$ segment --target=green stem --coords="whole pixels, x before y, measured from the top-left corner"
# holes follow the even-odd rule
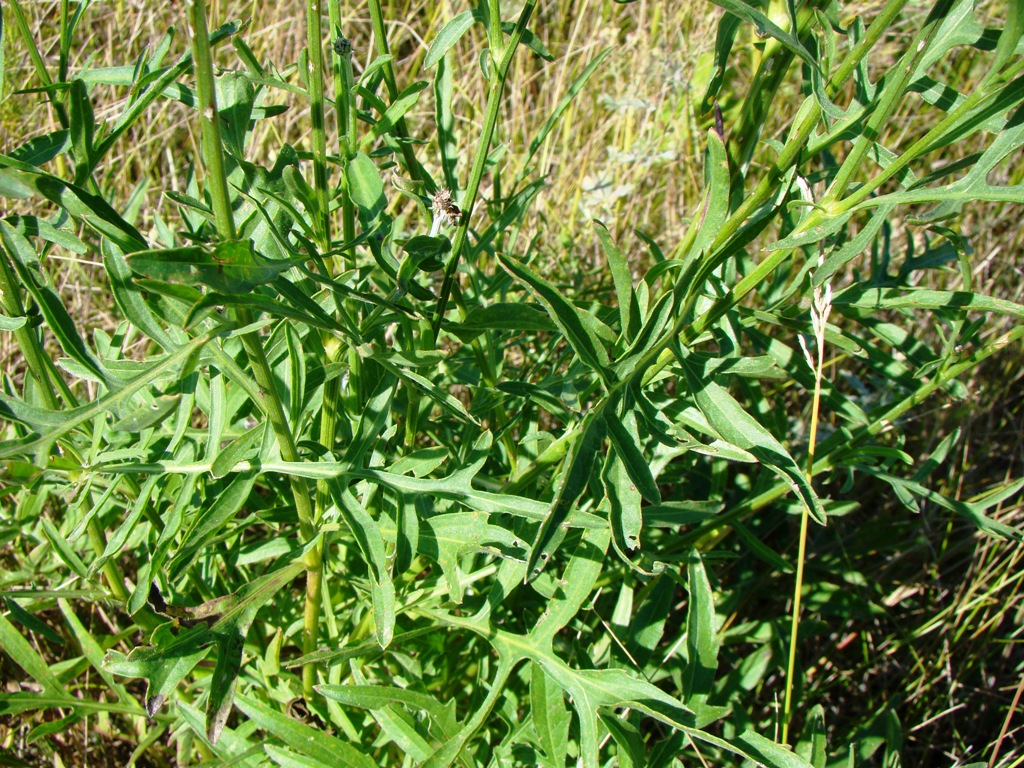
[[[355,239],[356,213],[348,185],[347,172],[348,163],[357,155],[358,143],[356,135],[357,121],[355,82],[353,70],[351,46],[346,39],[342,44],[343,50],[335,58],[334,77],[336,92],[336,107],[339,130],[339,153],[343,162],[343,171],[341,179],[343,242],[349,243]],[[340,272],[347,268],[355,268],[354,250],[340,255],[336,268]],[[332,10],[336,6],[332,3]]]
[[[324,103],[323,48],[324,35],[322,27],[319,0],[307,0],[306,11],[308,71],[307,75],[311,125],[314,178],[314,192],[318,208],[313,226],[319,240],[318,247],[324,252],[330,250],[330,227],[325,118]]]
[[[27,324],[14,331],[16,341],[29,373],[38,382],[38,390],[47,408],[55,411],[61,408],[57,389],[70,409],[79,403],[46,352],[36,330]],[[0,307],[8,317],[26,317],[27,313],[21,301],[18,283],[7,262],[0,251]],[[128,599],[122,575],[115,561],[109,559],[102,567],[103,574],[112,595],[122,603]],[[94,551],[99,557],[106,549],[107,543],[103,529],[98,519],[92,517],[86,525],[87,534]],[[0,237],[5,234],[9,224],[0,221]]]
[[[920,29],[910,43],[905,54],[887,75],[884,89],[861,133],[847,155],[821,204],[827,208],[845,194],[856,172],[865,166],[865,155],[874,145],[904,96],[921,58],[927,50],[926,42],[940,20],[936,19]],[[908,153],[904,152],[902,157],[907,158]]]
[[[950,112],[924,135],[896,158],[875,177],[861,185],[845,199],[838,210],[842,212],[854,207],[861,203],[873,194],[887,181],[900,173],[914,161],[933,149],[936,142],[952,127],[972,111],[977,110],[986,102],[996,99],[1000,92],[985,92],[979,89],[970,94],[958,108]]]
[[[130,596],[124,586],[123,579],[114,562],[108,560],[102,567],[104,578],[112,595],[122,604],[126,604]],[[94,517],[86,526],[86,531],[94,552],[99,556],[105,551],[107,544],[102,527]]]
[[[727,220],[708,249],[708,258],[693,262],[683,279],[688,292],[684,308],[675,324],[674,332],[661,344],[655,345],[646,355],[638,369],[644,368],[656,360],[671,338],[684,332],[684,345],[696,338],[755,287],[791,254],[792,250],[772,251],[756,269],[734,286],[707,311],[694,321],[691,315],[701,295],[699,289],[708,276],[718,269],[728,252],[725,246],[753,213],[777,192],[779,182],[792,167],[800,162],[811,134],[819,119],[819,112],[815,98],[809,95],[797,112],[790,136],[776,160],[761,179],[756,188]],[[870,26],[864,38],[844,60],[826,86],[829,97],[837,95],[887,29],[889,25],[905,4],[907,0],[892,0]],[[828,213],[823,209],[816,209],[800,224],[800,231],[807,231],[821,222]]]
[[[800,529],[790,632],[790,640],[787,665],[782,724],[781,743],[788,744],[788,736],[792,710],[792,702],[793,682],[801,607],[802,590],[809,515],[805,507],[801,515]]]
[[[191,22],[193,30],[193,57],[195,64],[196,90],[200,114],[201,146],[206,173],[206,183],[211,198],[217,232],[221,239],[234,240],[236,235],[227,182],[215,90],[212,55],[206,16],[206,0],[193,0],[191,7]]]
[[[429,177],[423,170],[415,155],[412,143],[408,140],[410,135],[404,116],[395,123],[394,134],[399,141],[403,159],[403,167],[410,178],[414,181],[429,181]],[[368,5],[375,42],[379,56],[390,56],[390,51],[383,19],[383,13],[380,0],[368,0]],[[397,97],[399,93],[392,63],[390,59],[383,67],[384,80],[389,96],[392,101]]]
[[[505,46],[496,70],[492,70],[488,91],[486,112],[480,141],[477,148],[464,200],[462,219],[458,227],[433,318],[433,336],[436,343],[451,294],[462,252],[466,243],[468,231],[500,109],[504,85],[512,59],[535,7],[535,2],[526,2],[516,26],[508,42]],[[494,48],[492,39],[492,56]]]
[[[736,233],[751,213],[761,206],[775,193],[779,181],[792,166],[799,162],[809,137],[818,121],[819,113],[814,96],[809,96],[798,110],[790,136],[779,156],[762,178],[755,189],[729,218],[717,235],[708,250],[712,254],[720,250]],[[908,0],[892,0],[870,26],[862,39],[844,60],[830,79],[826,88],[829,98],[835,97],[841,90],[875,45],[890,28],[890,24]],[[703,274],[708,275],[721,264],[716,260],[708,258],[709,264]]]
[[[750,162],[759,143],[767,113],[779,89],[789,73],[796,54],[773,39],[770,39],[744,101],[738,128],[730,132],[734,139],[729,142],[731,170],[735,181],[740,180]],[[810,5],[800,8],[797,19],[797,28],[792,32],[797,39],[804,37],[814,16],[814,8]]]
[[[790,631],[790,640],[786,675],[781,742],[787,744],[792,712],[792,696],[794,685],[794,675],[801,613],[807,538],[809,522],[809,510],[803,505],[801,517]],[[825,331],[831,294],[822,294],[820,287],[815,289],[814,309],[817,358],[815,368],[815,385],[813,394],[809,433],[806,475],[808,484],[812,484],[814,461],[816,450],[824,365]],[[821,295],[827,296],[823,301]]]
[[[214,84],[212,59],[207,26],[205,0],[193,0],[191,14],[197,95],[201,118],[203,155],[218,233],[222,239],[234,239],[236,234],[228,191],[219,126]],[[258,332],[251,331],[241,335],[241,341],[261,396],[258,403],[271,424],[283,459],[287,461],[299,461],[300,457],[285,414],[278,389]],[[309,490],[305,479],[291,475],[289,479],[302,539],[307,543],[316,536],[316,523]],[[306,616],[315,615],[318,609],[322,566],[322,549],[317,545],[307,555],[307,597]],[[316,645],[316,627],[305,624],[303,638],[303,652],[310,652]],[[235,318],[243,327],[254,323],[249,309],[235,309]],[[308,664],[303,670],[304,682],[315,675],[315,668]],[[315,607],[310,609],[309,601],[315,598]]]

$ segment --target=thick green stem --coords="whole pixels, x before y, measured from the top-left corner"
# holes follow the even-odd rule
[[[235,229],[227,183],[215,90],[212,56],[207,23],[205,0],[193,0],[191,8],[191,20],[193,35],[193,57],[195,64],[196,90],[200,113],[201,145],[206,174],[205,181],[212,202],[217,232],[223,240],[235,239]]]
[[[340,38],[335,41],[336,64],[334,68],[334,79],[336,91],[336,108],[339,133],[338,140],[339,152],[343,165],[343,171],[341,181],[343,242],[348,243],[354,241],[355,233],[356,211],[348,188],[347,173],[348,163],[357,155],[358,143],[356,135],[357,123],[357,110],[351,46],[347,39]],[[337,270],[355,267],[354,251],[339,255]],[[336,15],[335,6],[332,2],[332,16]]]
[[[194,0],[191,10],[197,94],[201,117],[203,154],[207,173],[207,182],[213,206],[218,233],[222,239],[235,239],[236,233],[227,184],[214,86],[213,69],[206,18],[205,0]],[[241,335],[241,341],[260,392],[258,404],[271,424],[283,459],[287,461],[299,461],[300,457],[284,411],[279,392],[258,332],[250,331]],[[306,480],[293,475],[289,479],[302,539],[309,542],[316,536],[316,528],[311,497]],[[322,564],[322,551],[318,545],[307,556],[307,615],[311,612],[308,603],[311,594],[316,597],[318,605]],[[315,626],[311,629],[308,625],[304,628],[303,649],[305,653],[316,647]],[[235,320],[244,327],[253,324],[252,312],[243,308],[235,310]],[[315,675],[315,668],[303,669],[303,678]]]
[[[324,252],[330,250],[330,226],[325,119],[324,104],[323,47],[324,38],[321,20],[320,0],[307,0],[306,11],[308,69],[307,75],[311,125],[314,178],[314,192],[318,209],[312,226],[319,239],[318,246]]]
[[[752,81],[743,104],[739,124],[731,133],[733,139],[729,142],[730,164],[734,179],[740,179],[750,162],[759,143],[767,113],[780,87],[785,80],[796,57],[794,52],[772,39],[767,44],[765,54]],[[797,27],[793,32],[794,37],[800,39],[806,35],[810,23],[814,18],[814,8],[810,5],[800,8],[797,19]]]
[[[316,219],[313,224],[319,239],[318,246],[322,252],[331,248],[329,195],[327,165],[327,142],[325,125],[323,44],[325,39],[321,21],[320,0],[307,0],[306,11],[308,71],[308,91],[310,103],[314,177],[314,192],[317,203]],[[319,624],[323,575],[323,544],[317,542],[307,556],[307,571],[302,644],[304,655],[316,651]],[[330,382],[325,386],[324,405],[322,415],[320,441],[330,450],[333,446],[336,423],[336,408],[329,393],[331,389]],[[322,482],[317,484],[315,508],[308,532],[312,535],[329,504],[329,488]],[[303,696],[308,700],[314,697],[317,671],[313,664],[305,664],[302,671]]]

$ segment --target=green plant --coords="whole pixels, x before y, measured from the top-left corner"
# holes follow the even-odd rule
[[[785,574],[795,566],[753,533],[792,512],[821,523],[849,512],[852,483],[878,478],[909,508],[926,501],[962,516],[984,532],[1021,541],[1020,532],[985,515],[1024,484],[1009,480],[969,503],[943,497],[925,484],[952,446],[947,438],[907,477],[898,419],[1024,334],[1020,326],[995,330],[970,312],[1024,316],[1024,306],[972,292],[969,241],[950,224],[975,199],[1022,203],[1022,189],[987,177],[1021,145],[1021,24],[1017,3],[1000,31],[984,29],[967,1],[937,2],[886,74],[870,78],[867,58],[889,36],[905,2],[889,1],[870,23],[841,24],[835,2],[749,4],[724,0],[711,77],[699,115],[706,131],[703,195],[684,234],[647,237],[648,268],[632,263],[603,223],[592,227],[607,267],[579,290],[546,268],[526,233],[529,208],[544,186],[526,172],[587,80],[608,60],[603,52],[587,65],[513,167],[496,137],[515,56],[549,53],[531,29],[532,1],[505,20],[497,0],[454,16],[434,37],[420,79],[401,89],[380,2],[369,2],[378,55],[356,78],[338,7],[329,3],[330,36],[324,36],[318,3],[307,5],[307,43],[295,83],[255,57],[236,22],[207,34],[205,3],[191,5],[192,50],[166,66],[171,34],[132,68],[72,72],[67,57],[85,6],[62,3],[59,77],[36,65],[62,127],[0,157],[0,188],[7,197],[50,201],[55,216],[11,215],[0,221],[3,322],[25,359],[21,376],[5,376],[0,411],[9,422],[1,451],[11,540],[30,553],[11,581],[54,580],[58,588],[9,594],[0,632],[5,652],[44,692],[0,694],[0,712],[66,711],[35,730],[35,738],[95,712],[136,724],[138,753],[173,732],[182,764],[197,759],[288,765],[491,764],[669,765],[692,752],[715,764],[826,765],[825,714],[801,700],[796,659],[800,579],[790,636],[766,624],[725,629],[710,562],[742,552]],[[179,206],[174,223],[153,216],[153,235],[140,233],[134,201],[110,201],[95,173],[126,132],[164,98],[196,108],[203,154],[185,193],[165,192]],[[83,336],[52,284],[46,260],[56,248],[100,255],[123,323]],[[279,92],[309,99],[310,150],[279,146],[265,163],[252,159],[253,128],[282,111],[268,100]],[[25,599],[56,605],[81,654],[68,665],[49,664],[16,627],[46,634]],[[763,652],[792,644],[781,718],[760,718],[736,699],[766,679]],[[486,111],[472,143],[454,129],[454,76],[485,79]],[[933,76],[944,55],[967,44],[986,54],[987,71],[969,95]],[[907,145],[888,129],[899,105],[917,97],[941,110],[933,126]],[[125,607],[112,634],[85,627],[73,604],[109,598]],[[130,99],[112,126],[97,123],[89,85],[127,86]],[[452,71],[452,51],[481,30],[480,73]],[[426,146],[405,121],[430,91],[435,132]],[[950,166],[924,172],[930,157],[980,136],[982,148]],[[729,62],[746,58],[755,75],[744,99],[729,94]],[[74,695],[81,669],[98,673],[115,700]],[[328,153],[327,48],[338,131],[336,156]],[[907,215],[905,258],[890,272],[896,214]],[[214,74],[213,54],[229,39],[242,69]],[[869,383],[858,390],[822,380],[827,363]],[[780,140],[762,140],[783,103],[796,106]],[[741,642],[756,648],[720,674],[719,657]],[[939,338],[914,335],[915,313],[928,313]],[[798,339],[812,331],[818,359],[807,366]],[[119,679],[147,679],[142,706]],[[799,436],[805,400],[813,404],[808,447]],[[854,742],[864,760],[882,744],[865,737]],[[819,403],[834,432],[817,440]],[[44,169],[63,158],[71,179]],[[884,742],[896,754],[898,727]]]

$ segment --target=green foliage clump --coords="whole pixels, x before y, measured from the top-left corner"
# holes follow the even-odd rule
[[[614,62],[608,49],[584,65],[514,162],[501,139],[520,58],[551,62],[532,0],[516,7],[488,0],[447,20],[411,64],[392,50],[380,0],[369,0],[375,47],[358,75],[338,4],[309,4],[298,67],[282,71],[256,57],[239,22],[208,31],[205,2],[190,5],[191,48],[173,58],[173,29],[128,67],[72,67],[70,53],[88,4],[61,4],[59,72],[48,72],[17,1],[12,15],[59,126],[0,154],[0,193],[24,210],[0,218],[0,329],[20,352],[0,391],[5,613],[0,616],[3,667],[35,688],[0,692],[0,712],[13,717],[45,712],[29,733],[35,742],[93,716],[133,734],[134,760],[170,737],[179,760],[258,765],[606,765],[759,764],[783,768],[898,761],[901,731],[890,707],[825,740],[830,719],[796,653],[831,611],[872,614],[877,609],[816,578],[803,590],[809,536],[859,509],[864,483],[879,482],[906,508],[937,507],[988,536],[1020,542],[1023,534],[990,513],[1024,483],[1007,479],[967,502],[939,492],[929,480],[953,449],[957,434],[944,435],[920,461],[905,450],[899,425],[931,395],[962,396],[962,379],[1024,334],[989,318],[1024,318],[1024,305],[975,291],[970,239],[956,228],[969,203],[1024,203],[1024,188],[993,176],[1022,146],[1024,17],[1015,3],[999,28],[986,28],[965,0],[939,1],[904,38],[893,34],[906,2],[888,1],[872,19],[844,18],[838,2],[727,2],[691,121],[704,178],[684,232],[637,232],[646,254],[634,260],[609,222],[590,224],[602,263],[596,276],[568,270],[530,219],[547,181],[532,174],[593,76]],[[111,194],[99,172],[154,109],[184,105],[199,135],[185,190],[163,189],[173,217],[145,209],[142,185],[126,197]],[[54,280],[54,258],[65,251],[96,260],[107,283],[117,322],[85,332]],[[777,573],[794,597],[790,616],[745,614],[742,588]],[[308,109],[308,142],[272,145],[266,127],[294,106]],[[458,127],[458,84],[478,77],[484,102],[479,126]],[[965,46],[978,54],[970,91],[941,78],[946,57]],[[908,103],[931,105],[936,119],[918,134],[892,130]],[[98,119],[100,87],[128,93],[116,118]],[[876,72],[870,57],[895,45],[891,66]],[[858,568],[836,563],[834,577],[864,583]],[[751,702],[750,691],[776,696],[780,712]],[[30,636],[66,650],[55,661]],[[800,533],[774,546],[791,519]]]

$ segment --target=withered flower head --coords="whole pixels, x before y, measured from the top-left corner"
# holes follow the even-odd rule
[[[435,218],[442,216],[446,219],[451,226],[457,227],[461,221],[462,216],[462,212],[454,200],[451,190],[441,186],[434,194],[432,200],[433,210]]]

